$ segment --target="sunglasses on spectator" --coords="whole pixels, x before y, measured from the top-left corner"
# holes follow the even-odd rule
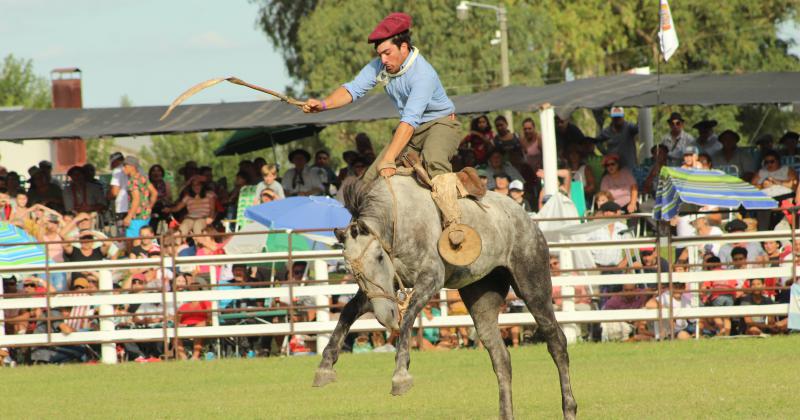
[[[132,280],[132,284],[141,284],[145,283],[141,280],[136,279]]]
[[[25,282],[24,287],[36,287],[36,284],[30,283],[26,283]]]
[[[81,289],[79,290],[86,289],[83,286],[76,286],[73,288],[77,290]]]
[[[769,160],[764,160],[765,165],[766,164],[770,164],[777,163],[777,160],[773,159],[767,159]]]
[[[682,125],[682,121],[678,120],[673,120],[668,123],[671,125],[677,126]]]

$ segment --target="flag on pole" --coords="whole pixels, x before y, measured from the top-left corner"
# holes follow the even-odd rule
[[[668,61],[677,49],[679,45],[677,34],[674,25],[669,5],[667,0],[660,0],[660,22],[659,35],[661,52],[665,61]]]

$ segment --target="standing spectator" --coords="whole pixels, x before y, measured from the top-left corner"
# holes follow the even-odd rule
[[[13,171],[9,172],[6,178],[6,186],[11,197],[15,197],[19,194],[24,194],[26,191],[22,184],[20,177],[18,173]]]
[[[611,123],[605,128],[601,132],[598,138],[598,142],[609,142],[606,146],[606,153],[614,153],[620,156],[620,161],[623,166],[630,168],[636,167],[638,163],[636,156],[636,143],[635,139],[638,133],[638,126],[628,122],[624,119],[625,116],[623,107],[612,107],[610,111]]]
[[[668,162],[668,148],[662,144],[651,147],[651,153],[653,164],[647,176],[642,185],[642,192],[645,194],[655,194],[657,191],[659,178],[662,167],[667,166]]]
[[[277,181],[278,170],[276,165],[272,164],[265,164],[261,169],[262,180],[256,185],[256,196],[260,196],[262,191],[267,188],[271,189],[276,194],[279,199],[285,198],[285,195],[283,187],[280,182]]]
[[[357,157],[352,165],[353,174],[346,177],[341,184],[341,188],[337,192],[336,198],[339,202],[344,203],[344,192],[347,186],[353,183],[357,182],[367,169],[368,164],[364,158]]]
[[[629,169],[620,167],[620,159],[618,155],[612,153],[607,155],[603,159],[603,165],[606,170],[606,174],[602,177],[600,188],[604,191],[609,191],[613,196],[615,202],[629,213],[634,213],[637,207],[638,191],[637,183]]]
[[[495,150],[490,153],[487,166],[485,168],[488,180],[487,188],[491,190],[495,189],[495,178],[496,174],[504,174],[511,180],[523,180],[522,176],[509,162],[505,161],[502,152]]]
[[[154,232],[158,231],[159,223],[162,221],[168,222],[168,214],[163,210],[169,206],[171,199],[171,191],[169,185],[164,178],[165,172],[164,168],[159,164],[151,166],[148,172],[148,178],[150,182],[154,187],[159,195],[153,205],[151,217],[150,226]]]
[[[315,162],[312,169],[318,170],[320,179],[322,180],[325,192],[330,192],[330,185],[335,185],[338,189],[338,181],[336,175],[330,166],[330,154],[325,150],[318,150],[315,154]]]
[[[355,160],[359,157],[358,153],[352,150],[348,150],[342,153],[342,160],[346,166],[340,168],[338,176],[338,181],[340,186],[347,177],[354,174],[353,167]]]
[[[89,183],[83,167],[73,166],[68,170],[67,175],[70,179],[70,183],[63,191],[63,197],[64,207],[67,212],[77,212],[95,213],[104,211],[106,207],[106,201],[101,187],[93,183]]]
[[[112,171],[109,192],[108,200],[114,200],[114,209],[116,220],[119,224],[117,226],[119,230],[118,234],[122,233],[121,223],[127,215],[130,204],[129,194],[127,188],[128,182],[128,178],[123,169],[124,155],[119,152],[115,152],[110,155],[110,166]]]
[[[788,157],[796,157],[798,154],[797,146],[800,139],[800,134],[792,131],[788,131],[778,140],[781,145],[781,155]]]
[[[494,137],[488,117],[486,115],[482,115],[472,119],[470,127],[470,133],[461,140],[460,149],[465,147],[473,152],[477,164],[486,164],[493,146],[492,141]]]
[[[722,144],[722,149],[712,156],[713,167],[727,171],[728,167],[734,167],[738,174],[738,176],[748,182],[752,177],[755,167],[750,153],[737,147],[740,137],[737,133],[731,130],[725,130],[719,135],[719,139]]]
[[[126,232],[126,237],[137,237],[141,227],[149,224],[152,208],[155,202],[158,198],[158,193],[151,183],[140,172],[140,166],[138,158],[133,156],[129,156],[124,160],[123,169],[128,178],[127,188],[130,199],[130,203],[127,215],[123,221],[123,225],[127,227]]]
[[[572,174],[571,181],[581,182],[583,186],[584,197],[589,203],[595,191],[596,183],[592,170],[586,165],[578,147],[569,147],[566,153],[566,159],[568,168]]]
[[[40,223],[45,223],[38,231],[39,233],[37,237],[38,240],[46,243],[49,259],[57,263],[64,262],[64,245],[58,242],[63,240],[60,229],[62,220],[57,214],[50,214],[45,217],[40,219]],[[51,273],[50,279],[56,290],[61,291],[66,290],[66,275],[63,273]]]
[[[63,192],[59,186],[48,181],[46,173],[39,169],[34,167],[30,172],[31,178],[31,186],[28,192],[29,201],[31,205],[41,204],[60,213],[64,212]]]
[[[596,267],[608,269],[600,272],[602,275],[614,275],[622,273],[622,269],[628,266],[627,261],[620,249],[611,249],[600,248],[590,250]],[[593,242],[596,241],[601,242],[617,241],[625,238],[628,228],[624,223],[612,219],[610,223],[593,231],[587,235],[587,241]],[[607,217],[618,216],[622,213],[619,205],[612,201],[600,206],[600,215]],[[617,292],[621,289],[621,285],[604,285],[600,287],[601,293],[610,293]],[[606,298],[601,298],[601,304],[605,303]]]
[[[530,206],[528,202],[524,196],[524,186],[521,180],[514,180],[508,185],[509,196],[527,212],[531,212]]]
[[[361,132],[356,134],[355,139],[356,146],[356,150],[360,157],[364,157],[368,162],[372,163],[374,161],[376,154],[372,145],[371,140],[366,133]],[[292,161],[290,153],[290,161]]]
[[[322,182],[319,177],[317,171],[312,170],[307,164],[310,159],[310,154],[306,151],[302,149],[295,149],[289,155],[289,160],[295,165],[284,174],[282,183],[286,196],[305,196],[318,195],[322,193],[324,188]]]
[[[683,155],[683,151],[685,147],[695,144],[695,139],[684,130],[684,121],[680,113],[673,112],[667,120],[670,130],[671,131],[662,138],[661,143],[662,144],[666,145],[669,151],[668,154],[670,163],[675,166],[680,163]]]
[[[508,157],[512,154],[522,155],[522,147],[518,136],[509,129],[508,122],[504,116],[498,115],[495,119],[495,128],[497,132],[493,140],[493,146],[495,150],[498,150]]]
[[[186,208],[187,212],[179,227],[181,234],[187,235],[191,232],[196,235],[201,233],[208,226],[213,223],[216,216],[216,209],[215,204],[216,196],[208,187],[201,177],[196,176],[190,180],[190,188],[185,196],[175,205],[164,210],[174,214]]]
[[[581,130],[575,125],[571,123],[568,115],[565,116],[555,115],[556,133],[556,139],[557,147],[560,156],[570,145],[580,144],[585,136]]]
[[[698,131],[698,135],[696,139],[696,145],[700,150],[700,152],[712,155],[716,153],[722,149],[722,145],[719,140],[716,134],[714,134],[713,130],[717,125],[717,120],[703,120],[692,126]]]
[[[542,143],[541,134],[536,129],[535,121],[531,118],[526,118],[522,123],[523,135],[520,139],[523,148],[526,161],[532,167],[534,172],[543,167],[542,160]]]

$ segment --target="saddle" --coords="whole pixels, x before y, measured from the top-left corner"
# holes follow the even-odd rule
[[[467,167],[456,173],[456,176],[466,192],[466,196],[474,199],[479,200],[486,194],[486,188],[478,175],[477,171],[472,167]],[[402,163],[403,167],[407,168],[407,171],[398,171],[402,175],[409,175],[413,172],[416,176],[418,182],[428,189],[432,189],[432,182],[426,170],[418,153],[414,151],[410,151],[402,155]]]

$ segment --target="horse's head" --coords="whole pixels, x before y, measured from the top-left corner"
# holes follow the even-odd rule
[[[375,317],[385,327],[391,329],[399,329],[400,312],[397,303],[394,286],[395,269],[390,256],[381,244],[381,240],[367,224],[360,220],[350,224],[346,229],[335,229],[336,238],[344,245],[344,259],[350,271],[354,276],[360,288],[365,292],[371,303]]]

